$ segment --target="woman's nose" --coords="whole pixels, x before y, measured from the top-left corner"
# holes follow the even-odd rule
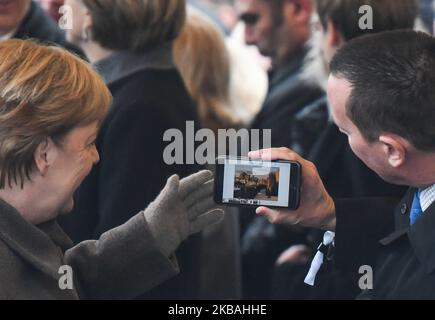
[[[94,159],[93,163],[96,164],[100,161],[100,156],[98,151],[96,147],[94,147],[94,151],[93,154],[94,158],[93,161]]]

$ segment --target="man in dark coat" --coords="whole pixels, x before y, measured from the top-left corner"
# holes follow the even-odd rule
[[[303,66],[309,50],[308,42],[311,36],[310,21],[312,5],[310,0],[284,1],[239,0],[240,19],[245,22],[245,40],[247,44],[256,45],[262,54],[271,58],[272,62],[269,78],[269,90],[262,108],[251,125],[251,129],[270,129],[272,133],[272,146],[290,146],[290,130],[294,116],[303,108],[323,95],[323,90],[313,82],[302,80]],[[284,12],[293,12],[286,16]]]
[[[435,171],[434,167],[435,155],[434,109],[435,97],[432,87],[435,71],[435,40],[427,34],[404,30],[381,33],[352,40],[336,54],[331,64],[331,75],[328,85],[328,94],[335,123],[348,137],[351,148],[359,158],[385,180],[391,183],[410,186],[409,192],[399,203],[393,199],[332,199],[326,190],[314,166],[290,150],[274,149],[271,156],[264,155],[263,160],[272,159],[296,160],[302,163],[304,170],[301,207],[296,211],[275,211],[261,207],[256,211],[276,223],[296,223],[337,232],[333,243],[336,269],[353,274],[355,283],[363,292],[360,298],[388,299],[435,299],[435,284],[433,250],[434,243],[433,239],[435,195]],[[258,152],[250,155],[254,158],[260,156]]]
[[[318,136],[310,151],[306,154],[297,144],[290,146],[293,150],[312,161],[317,167],[321,178],[332,197],[401,197],[406,193],[406,188],[392,185],[383,181],[360,160],[356,157],[350,148],[346,137],[340,133],[336,125],[330,120],[327,125]],[[399,29],[412,29],[417,15],[417,2],[407,0],[375,0],[370,3],[375,20],[380,22],[375,24],[373,29],[365,30],[356,27],[361,16],[354,15],[362,5],[367,3],[363,0],[355,0],[348,3],[341,0],[316,0],[316,6],[318,15],[322,26],[320,34],[321,38],[323,58],[328,65],[336,51],[348,41],[366,34]],[[353,298],[357,295],[358,287],[341,286],[333,282],[339,278],[343,278],[342,274],[337,277],[331,276],[328,282],[328,275],[316,282],[316,286],[312,288],[303,284],[303,280],[309,267],[305,262],[291,261],[283,262],[284,256],[277,271],[273,293],[275,298],[316,298],[320,299],[341,298]],[[307,243],[312,247],[305,251],[309,254],[315,253],[320,242],[323,238],[323,232],[312,231],[307,238]],[[309,114],[300,116],[294,127],[294,131],[304,133],[303,129],[313,122],[312,118]],[[325,108],[330,109],[326,96],[322,102]],[[330,292],[333,287],[334,293]],[[298,141],[304,139],[294,139]]]

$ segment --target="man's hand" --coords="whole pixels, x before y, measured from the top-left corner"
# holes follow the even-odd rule
[[[290,263],[297,265],[305,265],[309,263],[312,258],[312,249],[309,247],[305,245],[296,245],[292,246],[283,252],[279,257],[276,262],[276,266],[280,266],[285,264]]]
[[[333,231],[335,230],[336,223],[335,206],[334,202],[326,190],[314,164],[304,159],[296,153],[286,148],[273,149],[261,150],[249,153],[249,157],[253,160],[273,161],[278,160],[296,161],[301,164],[302,168],[301,204],[299,209],[295,211],[270,209],[265,207],[261,207],[256,210],[257,214],[264,216],[272,223],[277,224],[281,224],[298,225]]]

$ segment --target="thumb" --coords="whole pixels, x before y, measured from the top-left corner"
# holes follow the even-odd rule
[[[168,201],[168,200],[173,198],[174,196],[178,194],[179,184],[179,176],[177,175],[173,175],[168,179],[164,188],[161,192],[159,198],[163,201]]]
[[[269,222],[273,223],[277,220],[279,213],[278,211],[265,207],[260,207],[256,209],[256,213],[261,216],[265,217]]]
[[[200,232],[209,226],[217,223],[222,221],[224,217],[224,211],[221,209],[215,209],[198,217],[197,219],[192,222],[191,223],[190,234],[194,234]]]

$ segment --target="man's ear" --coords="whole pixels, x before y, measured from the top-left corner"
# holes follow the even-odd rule
[[[46,173],[49,167],[51,166],[53,162],[54,157],[53,151],[54,153],[54,143],[51,138],[46,138],[39,144],[35,151],[34,156],[35,164],[36,168],[40,175],[44,176]]]
[[[405,144],[403,140],[399,137],[392,135],[386,135],[388,134],[379,136],[379,141],[382,145],[383,150],[388,162],[392,167],[397,168],[403,165],[405,162],[407,154],[407,149]]]
[[[345,42],[341,33],[337,28],[331,19],[328,19],[326,31],[325,29],[325,35],[329,46],[331,47],[338,48],[342,47]]]

